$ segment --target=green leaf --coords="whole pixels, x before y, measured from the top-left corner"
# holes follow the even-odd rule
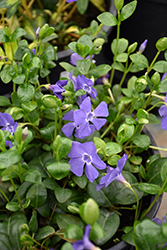
[[[65,69],[65,70],[69,72],[73,71],[73,75],[75,76],[79,75],[79,70],[77,68],[70,64],[66,62],[60,62],[59,65]]]
[[[98,16],[97,17],[98,20],[103,24],[107,26],[113,26],[117,25],[118,22],[116,18],[112,13],[108,12],[105,12],[103,13]]]
[[[55,233],[55,229],[53,227],[49,226],[45,226],[41,228],[40,228],[35,238],[35,240],[39,241],[40,240],[47,238],[49,236],[53,235]]]
[[[30,182],[33,183],[40,183],[42,182],[42,178],[41,174],[38,170],[34,169],[30,169],[24,173],[22,177],[24,181]]]
[[[123,6],[122,11],[121,9],[120,21],[123,21],[131,16],[134,12],[136,8],[137,2],[136,0],[134,1],[133,1]]]
[[[120,158],[122,158],[118,155],[113,155],[109,157],[107,161],[108,164],[112,166],[115,166]]]
[[[151,165],[150,163],[148,167],[147,165],[148,170],[147,171],[147,178],[148,182],[159,185],[160,186],[164,185],[163,184],[163,182],[161,178],[161,170],[164,164],[166,165],[166,162],[167,158],[160,158],[157,156],[156,158],[155,156],[151,162]]]
[[[75,225],[71,225],[67,227],[64,234],[64,238],[69,239],[81,240],[83,236],[83,232],[81,228],[77,225],[73,224]]]
[[[159,85],[158,83],[158,85],[155,89],[156,91],[162,93],[167,92],[167,79],[165,79],[161,81]]]
[[[10,102],[9,98],[8,98],[4,96],[0,96],[0,106],[3,107],[7,106],[11,106],[11,102]]]
[[[86,176],[84,175],[83,175],[80,177],[79,177],[75,175],[74,176],[73,174],[72,179],[79,187],[83,189],[84,188],[86,187],[88,180]]]
[[[91,69],[88,73],[88,77],[91,77],[92,76],[96,79],[104,75],[110,71],[111,70],[111,66],[106,64],[102,64],[98,66],[95,67],[97,68]]]
[[[121,62],[126,62],[128,58],[128,54],[126,53],[121,53],[116,56],[116,61]]]
[[[110,156],[121,152],[122,150],[122,146],[119,144],[115,142],[108,142],[105,147],[105,150],[106,156]]]
[[[158,50],[159,51],[163,51],[167,49],[167,37],[162,37],[164,38],[161,38],[157,41],[156,46],[156,47]]]
[[[158,72],[161,73],[165,73],[167,70],[167,61],[159,60],[157,63],[156,61],[152,68],[153,69]]]
[[[125,52],[127,48],[129,43],[127,39],[123,38],[120,38],[118,41],[118,46],[117,43],[117,39],[114,39],[111,44],[111,49],[113,53],[114,55],[116,51],[116,47],[117,49],[117,54],[120,54]]]
[[[154,195],[159,193],[161,190],[160,186],[155,184],[145,183],[139,183],[139,187],[142,191],[147,193],[150,194]]]
[[[89,51],[92,49],[93,45],[93,43],[90,37],[91,36],[85,35],[83,35],[78,39],[77,44],[79,43],[83,45],[84,47],[87,46],[89,47]],[[88,51],[87,52],[88,54]]]
[[[14,79],[13,77],[13,82],[17,84],[23,84],[25,80],[25,74],[19,74],[21,75],[17,75]]]
[[[167,177],[167,162],[166,162],[162,165],[161,172],[161,178],[164,183]]]
[[[32,185],[28,191],[26,195],[26,199],[30,199],[31,203],[30,201],[31,206],[35,207],[36,208],[41,206],[45,203],[47,196],[47,191],[45,185],[42,183],[37,183],[33,185]]]
[[[44,185],[49,189],[53,190],[53,191],[58,187],[60,186],[56,183],[58,182],[54,182],[56,181],[49,177],[47,178],[45,178],[43,182]]]
[[[26,235],[28,234],[24,234],[20,236],[20,241],[22,246],[27,246],[25,247],[33,246],[34,242],[31,237],[32,236]]]
[[[35,93],[35,91],[34,87],[30,84],[26,83],[19,85],[17,92],[18,96],[22,102],[27,102],[31,101]]]
[[[56,217],[56,221],[60,229],[65,229],[69,226],[73,224],[75,224],[79,226],[83,231],[85,226],[85,225],[83,221],[78,217],[70,214],[57,214]]]
[[[42,68],[42,64],[41,60],[37,57],[33,57],[31,61],[29,66],[31,67],[29,68]]]
[[[91,226],[91,229],[89,237],[91,241],[99,240],[100,239],[105,237],[105,233],[103,229],[99,224],[95,223]]]
[[[70,168],[70,164],[63,162],[55,162],[53,163],[52,163],[48,165],[47,164],[47,169],[51,176],[55,178],[56,180],[60,180],[67,176],[69,174],[71,166]]]
[[[104,209],[101,209],[99,218],[97,222],[101,227],[104,231],[105,232],[105,236],[103,238],[96,240],[95,239],[95,244],[100,246],[106,243],[116,232],[119,226],[120,222],[119,215],[114,212],[111,212],[111,214],[108,210]]]
[[[87,9],[89,1],[87,0],[77,0],[77,8],[80,14],[83,15]]]
[[[80,74],[86,74],[88,72],[91,65],[91,61],[88,59],[84,60],[78,60],[77,62],[77,66],[78,70],[82,73]]]
[[[141,68],[147,68],[149,65],[147,58],[142,54],[140,54],[134,53],[136,54],[132,54],[131,53],[130,58],[134,64]]]
[[[5,67],[4,67],[0,73],[1,80],[5,83],[5,84],[10,82],[12,79],[11,75],[10,74],[10,66],[8,65]]]
[[[149,136],[142,134],[140,135],[138,135],[133,138],[133,143],[139,147],[145,149],[143,150],[147,150],[149,148],[150,144],[150,140]]]
[[[21,106],[26,112],[30,112],[34,110],[37,106],[37,103],[35,101],[31,101],[27,103],[22,103]]]
[[[105,147],[106,145],[104,141],[98,137],[94,137],[93,140],[94,143],[98,152],[98,153],[103,154],[104,154],[105,150]]]
[[[6,209],[8,209],[10,211],[14,212],[18,211],[20,207],[19,208],[19,203],[17,202],[10,202],[6,204]]]
[[[11,41],[15,41],[16,40],[20,37],[26,35],[26,31],[23,29],[19,27],[20,28],[15,29],[13,33],[11,35]]]
[[[120,144],[125,142],[131,138],[133,136],[134,132],[134,125],[124,124],[122,124],[119,128],[117,132],[117,139]]]
[[[57,187],[54,191],[54,193],[57,199],[60,203],[64,203],[65,202],[69,199],[72,193],[72,191],[70,189]]]
[[[17,150],[9,149],[8,151],[2,152],[0,154],[0,169],[5,169],[15,164],[21,160],[21,158],[20,154],[18,154]]]

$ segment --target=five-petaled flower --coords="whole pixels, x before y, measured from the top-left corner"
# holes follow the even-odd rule
[[[122,183],[127,186],[130,185],[124,178],[122,174],[121,173],[124,166],[128,158],[129,157],[125,154],[124,153],[123,157],[120,158],[117,163],[117,167],[115,169],[111,167],[107,167],[107,174],[101,178],[100,183],[101,184],[97,185],[97,190],[98,192],[101,188],[106,187],[113,181],[115,180]]]
[[[89,239],[90,229],[91,231],[91,226],[89,225],[88,224],[85,228],[85,232],[82,239],[83,240],[79,240],[74,243],[73,242],[73,246],[72,244],[74,250],[100,250],[100,248],[96,247]]]
[[[162,116],[161,128],[165,130],[167,130],[167,105],[166,107],[167,101],[167,96],[166,94],[165,101],[166,104],[162,105],[159,109],[158,111],[160,116]]]
[[[93,142],[90,142],[80,143],[76,141],[73,141],[71,149],[68,155],[69,158],[71,158],[69,161],[70,167],[71,165],[71,170],[76,176],[80,177],[82,176],[84,171],[84,166],[85,168],[85,173],[90,182],[93,182],[99,175],[99,173],[96,168],[102,170],[106,168],[106,165],[100,158],[97,154],[96,148]]]
[[[3,127],[0,129],[8,131],[12,134],[10,135],[13,135],[18,125],[18,123],[14,121],[10,114],[6,113],[0,113],[0,127]],[[6,145],[9,145],[10,149],[11,148],[13,144],[12,143],[11,141],[6,141]]]
[[[67,123],[67,124],[63,126],[62,130],[64,134],[68,137],[72,135],[74,128],[75,130],[75,137],[82,139],[86,137],[87,136],[89,136],[96,130],[94,129],[98,130],[105,124],[107,120],[104,118],[100,118],[103,117],[107,117],[109,113],[108,112],[107,104],[103,101],[98,105],[94,111],[91,111],[91,102],[90,97],[86,97],[83,101],[80,106],[79,110],[67,112],[63,118],[65,120],[73,121],[73,123]]]
[[[67,84],[68,80],[60,80],[56,82],[57,83],[53,85],[49,85],[48,87],[52,92],[53,90],[53,94],[57,97],[62,100],[63,96],[62,95],[63,92],[65,92],[65,89],[63,87]]]

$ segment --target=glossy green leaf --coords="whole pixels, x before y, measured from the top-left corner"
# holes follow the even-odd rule
[[[160,73],[165,73],[167,70],[167,61],[160,60],[156,62],[155,63],[152,68],[156,71]]]
[[[156,47],[158,50],[159,51],[163,51],[167,49],[167,37],[162,37],[164,38],[160,38],[156,43]]]
[[[133,141],[133,143],[139,147],[145,149],[143,150],[147,150],[149,148],[150,144],[150,137],[146,135],[142,134],[140,135],[134,136]]]
[[[82,73],[80,74],[86,74],[88,72],[91,65],[91,61],[88,59],[84,60],[78,60],[77,62],[77,66],[78,70]]]
[[[137,54],[132,54],[131,53],[130,58],[134,64],[141,68],[147,68],[149,65],[147,58],[142,54],[139,54],[135,53]]]
[[[77,225],[73,224],[75,225],[71,225],[67,227],[64,234],[64,238],[69,239],[81,240],[83,236],[83,232],[81,228]]]
[[[52,177],[53,177],[57,180],[60,180],[68,175],[70,171],[70,164],[63,162],[56,162],[49,164],[47,167],[48,172],[50,173]]]
[[[32,206],[36,208],[41,206],[45,203],[47,196],[47,192],[46,188],[43,183],[35,183],[37,184],[33,184],[29,189],[26,195],[26,199],[30,199],[31,203],[30,202],[31,206]]]
[[[99,215],[99,208],[97,203],[91,198],[90,197],[87,201],[80,206],[79,213],[84,222],[87,224],[93,225],[96,221],[97,222]]]
[[[64,203],[65,202],[69,199],[72,193],[72,191],[70,189],[57,187],[54,191],[54,193],[57,199],[60,203]]]
[[[55,233],[55,229],[53,227],[49,226],[45,226],[41,228],[40,228],[35,238],[37,241],[44,239],[49,236],[53,235]]]
[[[30,169],[24,173],[22,177],[24,181],[30,182],[33,183],[40,183],[42,182],[42,178],[41,174],[38,170],[34,169]]]
[[[104,75],[110,71],[111,70],[111,66],[106,64],[102,64],[96,67],[97,68],[91,69],[88,73],[88,77],[91,77],[92,76],[96,79]]]
[[[84,175],[83,175],[80,177],[79,177],[75,175],[74,176],[73,174],[72,179],[79,187],[83,189],[84,188],[86,187],[88,180],[86,176]]]
[[[58,214],[56,217],[56,221],[60,229],[65,229],[69,226],[73,224],[75,224],[79,226],[82,230],[84,230],[85,225],[83,221],[78,217],[70,214]]]
[[[97,18],[101,23],[107,26],[113,26],[117,25],[117,21],[118,22],[116,18],[112,13],[108,12],[103,12],[105,13],[100,14]]]
[[[120,38],[118,41],[118,45],[117,43],[117,39],[114,39],[111,44],[111,49],[113,53],[114,55],[117,47],[117,54],[120,54],[125,52],[127,48],[129,43],[127,39],[123,38]]]
[[[106,156],[110,156],[121,152],[122,150],[122,146],[119,144],[115,142],[108,142],[107,144],[106,142],[105,150]]]
[[[8,210],[13,212],[18,211],[20,207],[19,208],[19,203],[17,202],[10,202],[6,204],[6,209],[8,209]]]
[[[154,195],[159,193],[161,190],[160,186],[155,184],[145,183],[139,183],[139,188],[143,191],[149,194],[150,194]]]
[[[97,223],[101,226],[105,233],[105,236],[103,238],[96,240],[95,239],[95,244],[100,246],[106,243],[116,232],[119,226],[120,222],[120,220],[119,215],[113,212],[108,212],[108,210],[102,209],[100,211],[100,215],[98,220]]]
[[[121,9],[120,21],[123,21],[131,16],[134,12],[136,8],[137,2],[136,0],[135,1],[131,1],[131,2],[123,6],[122,11]]]
[[[11,102],[10,102],[9,98],[8,98],[4,96],[0,96],[0,106],[3,107],[7,106],[11,106]]]
[[[122,124],[119,128],[117,132],[117,139],[120,144],[125,142],[131,138],[133,136],[134,132],[134,125],[124,124]]]
[[[0,169],[5,169],[9,167],[14,164],[15,164],[21,160],[21,156],[18,154],[17,150],[8,149],[10,150],[3,152],[0,153]]]
[[[78,0],[77,3],[77,8],[79,12],[79,13],[83,15],[87,9],[89,1],[87,0]]]
[[[22,102],[26,102],[26,103],[32,100],[33,97],[35,93],[35,89],[34,88],[31,84],[25,83],[20,85],[19,86],[17,92],[18,96]]]

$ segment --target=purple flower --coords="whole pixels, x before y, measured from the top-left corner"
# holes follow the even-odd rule
[[[74,129],[76,128],[75,133],[75,137],[82,139],[86,137],[86,136],[90,136],[94,131],[95,129],[98,130],[105,124],[107,120],[99,117],[107,117],[109,113],[108,112],[107,104],[104,101],[99,104],[94,111],[91,111],[91,102],[90,97],[88,97],[84,99],[84,100],[81,104],[79,109],[75,111],[71,111],[65,114],[63,118],[64,120],[73,121],[73,123],[67,123],[67,124],[63,126],[62,130],[64,134],[69,138],[72,134]]]
[[[165,130],[167,130],[167,107],[165,104],[161,106],[158,111],[160,116],[162,117],[161,128]],[[167,94],[165,98],[165,103],[167,103]]]
[[[97,93],[95,89],[91,86],[93,86],[93,82],[92,80],[87,78],[83,75],[79,76],[79,74],[76,78],[77,88],[76,90],[83,89],[87,94],[91,96],[91,98],[95,99],[96,100]]]
[[[89,239],[89,237],[91,226],[89,225],[87,225],[85,229],[85,232],[83,237],[82,240],[79,240],[74,243],[73,242],[73,246],[72,244],[74,250],[98,250],[99,248],[94,245]]]
[[[81,56],[76,53],[72,53],[70,59],[70,63],[75,66],[77,65],[77,61],[79,60],[83,60],[83,58]],[[91,60],[90,57],[90,55],[86,56],[85,59],[87,59]],[[95,60],[93,60],[93,63],[95,63]],[[92,55],[92,59],[94,56],[95,55]]]
[[[106,187],[113,181],[115,180],[122,183],[126,185],[127,183],[128,185],[127,181],[126,181],[121,173],[124,166],[128,158],[128,157],[125,153],[122,158],[119,159],[117,163],[117,167],[115,169],[111,167],[107,167],[107,174],[101,178],[100,183],[101,184],[97,185],[97,191],[98,191],[105,186]]]
[[[35,56],[36,54],[36,48],[33,48],[32,51]]]
[[[67,84],[68,80],[60,80],[56,82],[57,83],[53,85],[49,85],[48,89],[49,88],[52,92],[53,90],[53,94],[57,97],[62,100],[63,96],[62,95],[63,91],[64,93],[65,91],[63,87]]]
[[[153,218],[152,221],[153,221],[160,226],[162,225],[162,222],[165,223],[167,222],[166,220],[166,216],[164,216],[162,220],[162,221],[158,218]],[[164,246],[160,248],[162,249],[165,248],[167,246],[167,242],[163,245]],[[162,245],[160,244],[157,246],[161,246]]]
[[[18,123],[14,121],[10,114],[6,113],[0,113],[0,127],[3,127],[0,129],[8,131],[12,134],[10,135],[13,135],[18,125]],[[10,149],[11,148],[13,144],[12,143],[11,141],[6,141],[6,144],[9,145]]]
[[[76,1],[78,0],[66,0],[67,2],[67,3]]]
[[[81,177],[83,174],[84,168],[85,166],[85,173],[90,182],[93,182],[99,175],[99,173],[96,168],[100,169],[101,170],[106,168],[106,165],[100,158],[97,154],[96,148],[93,142],[89,142],[81,143],[74,141],[73,141],[71,149],[68,155],[69,158],[71,158],[69,161],[70,166],[71,164],[71,170],[76,176]]]
[[[147,39],[140,45],[139,50],[140,51],[138,52],[143,53],[147,45],[148,40]]]
[[[164,73],[162,76],[161,81],[165,79],[167,77],[167,73]]]
[[[95,82],[96,85],[98,85],[102,84],[107,81],[109,77],[109,73],[107,73],[101,77],[98,78]]]
[[[40,27],[38,27],[35,34],[36,35],[36,39],[40,39],[39,38]]]

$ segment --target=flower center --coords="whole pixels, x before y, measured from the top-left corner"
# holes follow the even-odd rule
[[[85,152],[83,156],[83,160],[85,163],[89,163],[88,164],[92,162],[92,157],[86,153]]]
[[[87,112],[87,118],[86,116],[87,121],[92,121],[93,119],[93,112],[89,112],[88,114]]]
[[[13,126],[11,126],[8,122],[6,125],[6,130],[9,131],[13,136],[14,131],[13,130]]]
[[[83,84],[83,90],[86,92],[91,93],[91,86],[90,88],[87,84]]]

